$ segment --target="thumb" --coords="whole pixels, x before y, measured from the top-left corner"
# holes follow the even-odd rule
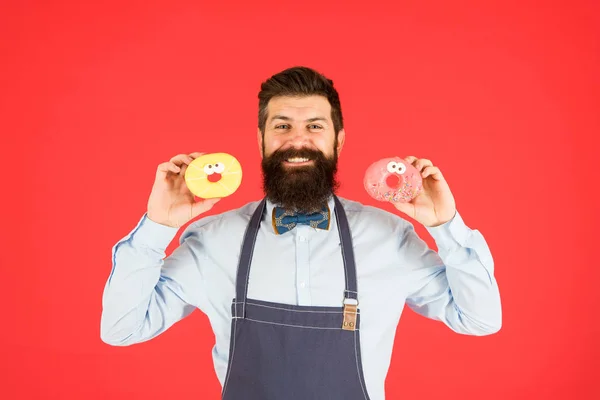
[[[209,199],[204,199],[197,202],[192,205],[192,218],[194,218],[201,214],[210,210],[217,202],[221,200],[221,198],[211,198]]]
[[[392,202],[394,201],[390,202],[393,204],[395,208],[402,212],[411,217],[413,217],[414,211],[414,205],[408,202]]]

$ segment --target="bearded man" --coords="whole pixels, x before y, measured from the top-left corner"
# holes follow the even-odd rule
[[[184,176],[187,166],[202,153],[179,154],[158,165],[155,181],[148,202],[148,209],[134,229],[113,247],[113,266],[104,290],[100,338],[109,345],[124,346],[151,340],[198,308],[207,315],[216,338],[213,353],[214,367],[222,389],[222,400],[385,399],[385,380],[391,357],[396,328],[405,304],[421,315],[443,323],[455,332],[471,335],[489,335],[501,329],[501,305],[492,256],[481,233],[466,226],[456,208],[455,201],[442,172],[429,160],[408,156],[405,160],[422,174],[424,191],[409,203],[393,203],[398,212],[392,213],[337,196],[337,160],[346,139],[339,96],[330,79],[308,67],[293,67],[272,76],[260,86],[257,137],[262,159],[264,198],[235,209],[197,219],[182,232],[179,246],[166,258],[165,251],[180,227],[213,207],[219,199],[196,200],[185,186]],[[435,240],[439,252],[431,250],[402,215],[407,215],[425,226]]]

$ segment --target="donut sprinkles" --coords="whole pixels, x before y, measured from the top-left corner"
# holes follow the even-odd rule
[[[382,193],[378,191],[378,195],[383,201],[402,202],[409,202],[419,194],[422,189],[422,184],[414,184],[411,182],[416,181],[412,175],[408,179],[404,180],[400,188],[396,190],[388,190]]]

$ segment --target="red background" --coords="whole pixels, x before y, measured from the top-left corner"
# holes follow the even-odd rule
[[[367,164],[383,156],[410,154],[430,159],[443,170],[467,224],[483,233],[494,255],[503,304],[503,328],[498,334],[481,338],[456,335],[445,327],[407,310],[399,326],[387,387],[388,398],[457,399],[598,399],[598,338],[597,175],[600,91],[600,15],[596,1],[573,1],[526,3],[522,2],[355,2],[335,5],[327,1],[307,2],[145,2],[46,2],[34,1],[4,2],[0,11],[0,122],[2,162],[1,297],[2,312],[0,376],[4,398],[90,399],[218,398],[220,389],[212,368],[211,349],[214,339],[206,317],[198,311],[151,342],[125,348],[109,347],[99,337],[102,290],[111,268],[111,247],[134,227],[145,210],[156,166],[178,152],[223,151],[236,155],[244,167],[244,182],[237,193],[217,204],[213,213],[237,207],[260,196],[259,154],[256,139],[258,85],[272,74],[293,65],[308,65],[331,77],[340,91],[348,139],[340,161],[341,195],[375,205],[360,186]],[[418,232],[433,246],[425,230],[417,225]]]

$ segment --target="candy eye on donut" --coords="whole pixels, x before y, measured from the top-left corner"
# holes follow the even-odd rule
[[[404,164],[400,162],[390,161],[387,165],[387,170],[388,172],[393,173],[403,174],[406,172],[407,168]]]
[[[217,173],[222,173],[224,171],[225,167],[223,163],[219,162],[218,162],[214,164],[214,166],[213,170]]]
[[[206,174],[209,175],[210,175],[216,172],[214,167],[213,164],[206,164],[203,169]]]
[[[399,164],[393,161],[390,161],[387,165],[387,171],[391,173],[393,173],[397,172],[398,165]]]

